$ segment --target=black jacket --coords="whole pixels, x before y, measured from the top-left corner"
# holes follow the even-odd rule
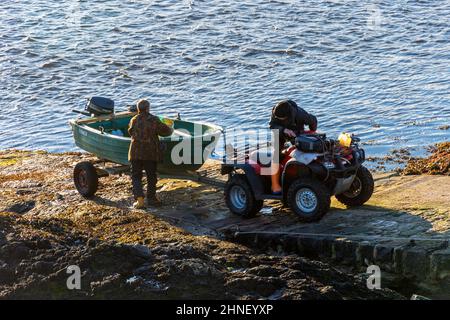
[[[290,115],[285,123],[281,122],[281,121],[274,117],[274,112],[275,106],[272,110],[271,120],[269,124],[271,129],[276,129],[280,130],[280,138],[285,136],[283,133],[284,129],[292,129],[297,135],[305,130],[305,125],[309,126],[309,129],[313,131],[317,130],[317,119],[314,115],[310,114],[303,109],[297,106],[295,102],[291,100],[287,100],[290,106]]]

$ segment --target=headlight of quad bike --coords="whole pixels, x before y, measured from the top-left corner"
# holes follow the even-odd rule
[[[352,135],[348,133],[341,133],[338,138],[339,144],[344,147],[350,147],[352,143]]]

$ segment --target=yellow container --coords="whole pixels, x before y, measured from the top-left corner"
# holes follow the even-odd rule
[[[352,142],[352,135],[344,132],[340,134],[338,138],[339,144],[344,147],[350,147]]]
[[[174,121],[170,119],[161,117],[159,117],[162,123],[166,124],[168,126],[173,128],[174,124]]]

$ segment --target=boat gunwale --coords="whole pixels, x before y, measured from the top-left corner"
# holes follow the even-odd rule
[[[104,132],[103,133],[99,130],[91,127],[86,124],[88,124],[103,121],[113,120],[118,118],[122,118],[133,115],[138,114],[135,112],[121,112],[111,115],[105,116],[93,117],[85,119],[73,119],[69,120],[69,123],[72,127],[73,130],[75,126],[80,129],[83,129],[97,135],[105,136],[111,139],[115,139],[125,141],[131,141],[131,137],[126,137],[114,135],[110,133]],[[214,131],[212,132],[205,131],[203,135],[191,136],[188,138],[191,140],[202,138],[201,139],[214,137],[223,132],[224,130],[223,128],[217,125],[205,122],[185,120],[179,120],[181,121],[188,122],[205,126],[209,127]],[[181,137],[174,139],[170,136],[168,137],[160,137],[160,141],[171,141],[175,142],[184,140],[185,138]],[[171,118],[165,117],[169,119]]]

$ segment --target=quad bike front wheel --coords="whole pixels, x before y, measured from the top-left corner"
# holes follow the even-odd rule
[[[373,193],[374,189],[374,181],[372,175],[368,169],[362,166],[358,170],[356,174],[355,178],[352,184],[348,190],[340,194],[336,195],[337,200],[342,203],[349,207],[358,206],[362,205],[369,200]]]
[[[244,176],[240,175],[234,175],[227,183],[225,190],[225,201],[230,211],[237,215],[247,218],[253,217],[260,211],[263,206],[263,200],[256,200],[253,193],[251,187]]]
[[[96,192],[98,188],[98,176],[95,168],[93,164],[87,161],[85,162],[81,162],[76,164],[73,174],[74,182],[75,186],[78,191],[83,197],[88,198],[92,197]]]
[[[311,178],[300,178],[292,183],[288,189],[287,198],[287,202],[294,213],[296,213],[301,221],[308,222],[316,221],[322,218],[323,215],[327,213],[330,207],[330,192],[324,184]]]

